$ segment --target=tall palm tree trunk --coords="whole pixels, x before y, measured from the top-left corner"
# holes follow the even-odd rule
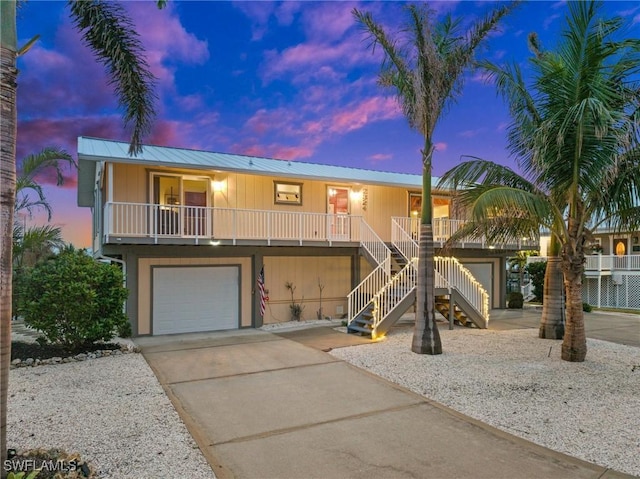
[[[587,351],[586,336],[584,324],[584,314],[582,306],[582,292],[581,277],[577,276],[572,278],[565,278],[565,285],[567,297],[567,316],[566,329],[562,346],[561,358],[566,361],[577,362],[581,362],[585,360]]]
[[[560,248],[559,242],[555,236],[552,235],[549,250],[549,255],[544,279],[543,294],[543,305],[541,321],[539,329],[539,338],[546,339],[563,339],[565,331],[565,312],[564,289],[564,281],[562,267],[562,261],[559,256]]]
[[[412,351],[419,354],[442,354],[442,346],[435,318],[435,281],[433,232],[431,224],[420,224],[418,281],[416,303],[416,317],[412,345]]]
[[[563,360],[574,362],[581,362],[585,360],[587,350],[586,337],[584,325],[584,315],[582,303],[582,276],[584,272],[584,261],[583,238],[578,233],[580,222],[571,215],[568,219],[568,241],[563,246],[562,254],[563,264],[563,271],[567,305],[567,318],[565,334],[562,346],[562,352],[561,356]],[[583,206],[581,202],[576,202],[574,209],[576,217],[582,212]]]
[[[412,351],[419,354],[428,354],[433,355],[442,354],[442,345],[435,317],[435,272],[434,257],[435,253],[433,239],[431,193],[431,159],[433,150],[430,141],[426,139],[423,154],[423,179],[419,249],[418,281],[416,295],[416,317],[412,342]]]
[[[16,103],[16,79],[17,75],[16,62],[16,2],[2,0],[0,4],[0,169],[0,341],[0,466],[4,464],[7,452],[6,435],[11,336],[12,271],[13,217],[14,213],[16,169],[15,163],[17,114]]]

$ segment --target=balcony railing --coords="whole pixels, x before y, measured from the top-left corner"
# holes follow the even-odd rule
[[[499,249],[526,249],[537,248],[538,244],[537,240],[525,239],[515,239],[502,243],[489,243],[483,236],[482,238],[464,239],[456,243],[456,247],[466,248]],[[457,232],[466,224],[466,220],[461,220],[442,218],[432,219],[433,238],[436,244],[442,246],[453,234]],[[412,239],[419,243],[420,225],[420,219],[412,217],[393,217],[392,220],[397,224],[399,228],[411,235]]]
[[[192,239],[197,243],[201,240],[231,240],[234,244],[238,240],[263,240],[269,244],[273,240],[308,241],[349,242],[359,242],[370,236],[370,232],[364,228],[362,218],[358,216],[259,210],[251,210],[224,208],[112,202],[105,205],[104,226],[105,241],[109,243],[109,236],[151,238],[156,241],[161,238],[179,238]]]
[[[627,255],[623,256],[594,254],[585,256],[585,272],[590,273],[599,272],[606,273],[614,271],[640,271],[640,255]],[[534,262],[547,261],[547,257],[536,257],[532,256],[527,258],[528,263]]]

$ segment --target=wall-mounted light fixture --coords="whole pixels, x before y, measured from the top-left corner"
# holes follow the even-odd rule
[[[224,180],[217,180],[212,182],[213,190],[215,192],[224,192],[226,189],[226,181]]]
[[[359,191],[352,191],[354,190],[350,191],[350,199],[353,201],[361,201],[363,196],[363,194],[361,190]]]

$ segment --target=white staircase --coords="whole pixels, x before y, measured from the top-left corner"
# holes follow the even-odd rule
[[[367,225],[366,244],[363,239],[363,247],[370,257],[376,262],[377,266],[348,296],[348,331],[370,335],[374,338],[384,335],[389,329],[407,310],[414,303],[417,284],[418,240],[416,231],[408,232],[404,227],[407,223],[404,218],[392,218],[392,248],[399,253],[397,257],[404,258],[403,268],[395,275],[391,275],[392,252]],[[473,324],[481,328],[486,328],[489,320],[489,302],[487,293],[468,270],[456,258],[434,257],[437,301],[436,305],[437,310],[448,316],[450,320],[457,320],[462,324]]]

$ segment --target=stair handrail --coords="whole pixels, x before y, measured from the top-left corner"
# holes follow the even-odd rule
[[[389,256],[368,275],[348,294],[347,299],[348,308],[347,315],[348,324],[350,324],[370,303],[374,295],[378,292],[388,283],[390,276],[390,268],[391,258]]]
[[[406,298],[416,287],[418,270],[417,266],[418,262],[418,258],[412,258],[403,269],[390,279],[379,292],[375,294],[371,301],[373,305],[373,311],[372,338],[375,339],[378,325],[392,312],[394,308]],[[402,294],[399,298],[396,294],[400,288]]]
[[[408,261],[418,257],[419,249],[419,245],[415,240],[397,220],[400,218],[392,217],[392,243],[395,247],[404,257]]]
[[[482,317],[487,325],[489,320],[489,295],[482,285],[477,281],[470,271],[459,262],[456,258],[450,257],[434,257],[434,261],[436,268],[448,281],[467,301]]]
[[[368,252],[378,265],[382,264],[391,257],[391,252],[389,248],[365,220],[361,217],[360,245]],[[389,266],[386,271],[387,275],[391,275],[390,266],[390,261]]]
[[[436,270],[441,276],[444,283],[438,285],[438,278],[436,278],[436,287],[456,288],[467,300],[471,306],[475,308],[480,315],[488,322],[489,318],[489,300],[488,294],[479,282],[473,277],[472,273],[459,262],[456,258],[434,257],[434,261]],[[392,220],[392,243],[404,257],[408,259],[418,255],[419,245],[400,223],[407,219],[394,217]]]

